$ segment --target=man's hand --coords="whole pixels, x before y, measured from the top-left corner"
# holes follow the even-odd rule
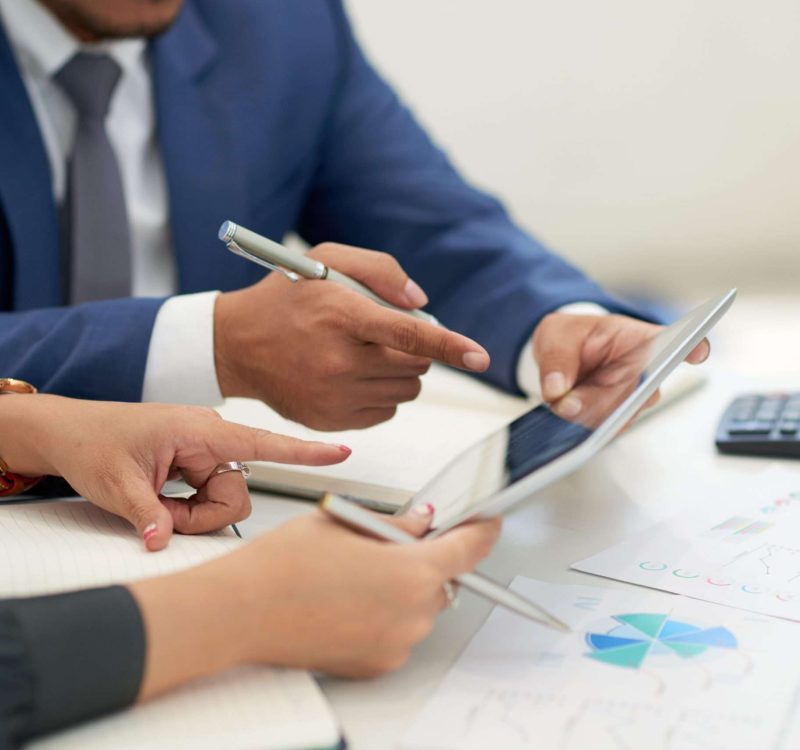
[[[632,390],[642,370],[637,366],[644,361],[634,351],[638,346],[654,338],[663,328],[657,325],[618,315],[596,316],[553,313],[543,318],[533,334],[533,351],[539,367],[542,396],[546,402],[558,402],[557,413],[567,419],[580,417],[583,422],[586,404],[578,392],[571,392],[574,386],[596,372],[591,388],[607,385],[615,395],[615,405],[619,403],[618,396],[625,390]],[[697,364],[706,360],[710,352],[709,342],[705,338],[687,357],[688,363]],[[655,393],[650,402],[654,402],[659,397]]]
[[[334,282],[301,280],[294,284],[276,272],[249,288],[220,295],[216,304],[214,329],[216,369],[222,395],[252,397],[264,401],[282,415],[316,429],[331,430],[366,427],[392,418],[398,404],[413,400],[420,393],[421,379],[433,360],[480,373],[490,365],[487,352],[471,339],[388,309]],[[407,275],[394,258],[387,254],[327,243],[314,248],[309,255],[364,283],[389,303],[409,310],[428,303],[424,292]]]

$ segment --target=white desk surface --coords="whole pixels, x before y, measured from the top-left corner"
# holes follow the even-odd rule
[[[800,389],[800,299],[749,299],[740,298],[713,338],[714,364],[706,369],[711,379],[702,389],[638,424],[582,470],[533,497],[529,502],[506,519],[502,538],[481,569],[506,583],[519,574],[556,582],[611,586],[626,585],[568,570],[570,564],[606,547],[703,498],[693,495],[693,485],[699,477],[748,476],[769,466],[769,460],[717,456],[713,443],[714,429],[725,405],[734,395],[750,387]],[[321,684],[339,716],[351,750],[388,750],[396,747],[405,730],[492,608],[490,604],[464,591],[459,609],[444,612],[431,636],[416,648],[409,663],[397,672],[366,683],[327,679]],[[257,493],[252,517],[241,525],[245,537],[256,534],[309,509],[309,504]]]

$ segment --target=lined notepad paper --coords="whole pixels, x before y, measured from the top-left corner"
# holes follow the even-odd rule
[[[340,747],[340,734],[335,717],[312,677],[307,672],[255,666],[234,670],[203,681],[197,681],[147,703],[63,731],[28,744],[28,749],[91,750],[139,750],[143,748],[263,750],[318,750]],[[84,501],[60,501],[40,504],[0,504],[0,597],[36,595],[111,584],[175,572],[224,554],[242,543],[231,531],[199,536],[173,536],[167,549],[154,553],[147,552],[128,523]]]
[[[218,556],[233,549],[241,543],[231,530],[212,535],[192,536],[173,535],[168,548],[157,553],[147,553],[129,523],[86,502],[64,502],[0,506],[0,597],[21,596],[64,591],[81,587],[98,586],[160,575],[187,568]]]

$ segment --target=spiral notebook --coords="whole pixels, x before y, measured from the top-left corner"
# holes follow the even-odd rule
[[[140,750],[144,748],[208,750],[320,750],[344,747],[336,717],[309,672],[255,666],[233,670],[209,679],[198,681],[148,702],[48,736],[26,745],[31,750],[107,750]],[[83,587],[100,586],[175,572],[224,554],[242,543],[231,531],[201,536],[173,536],[168,549],[149,554],[126,522],[84,501],[59,501],[50,503],[0,504],[0,597],[17,597],[59,592]]]

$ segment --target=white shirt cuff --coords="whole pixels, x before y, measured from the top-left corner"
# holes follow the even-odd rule
[[[523,349],[518,360],[516,372],[517,382],[520,389],[531,398],[536,399],[541,398],[540,376],[538,365],[535,359],[531,337]],[[560,307],[556,312],[578,315],[604,315],[609,314],[608,310],[597,304],[588,302],[576,302]]]
[[[152,332],[145,371],[142,397],[142,401],[213,406],[219,404],[224,400],[218,384],[215,367],[214,344],[214,307],[219,291],[170,297],[161,307],[156,318]]]

